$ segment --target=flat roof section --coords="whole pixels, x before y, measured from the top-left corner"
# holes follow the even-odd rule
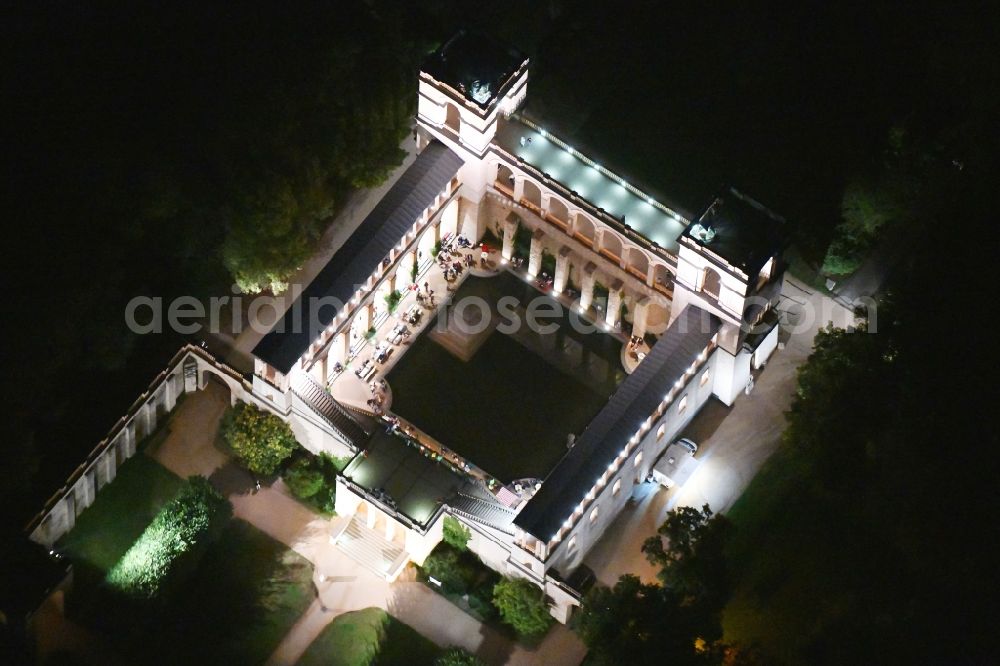
[[[286,375],[320,333],[332,323],[339,310],[327,303],[321,308],[318,300],[323,298],[346,304],[360,284],[364,283],[452,178],[457,174],[464,161],[440,142],[432,141],[417,157],[344,244],[330,259],[270,332],[255,347],[252,354]]]
[[[528,58],[512,48],[506,47],[484,35],[461,30],[424,60],[422,70],[436,79],[452,87],[482,109],[488,109],[497,98],[502,88]]]
[[[769,259],[780,252],[786,243],[784,228],[784,219],[735,189],[731,188],[715,198],[712,202],[684,231],[684,237],[714,253],[749,276],[756,276]]]
[[[365,451],[357,456],[343,471],[343,475],[375,495],[383,493],[385,503],[393,503],[396,509],[416,523],[425,526],[440,505],[466,483],[466,478],[452,470],[448,465],[428,457],[402,436],[381,428],[371,439]]]
[[[660,338],[633,373],[629,375],[543,483],[540,489],[515,518],[514,524],[539,539],[550,540],[558,531],[561,525],[590,490],[646,419],[654,412],[673,386],[721,327],[721,320],[696,306],[688,305]]]
[[[678,245],[677,240],[688,223],[677,211],[675,217],[651,202],[656,200],[637,194],[592,164],[590,158],[564,148],[561,141],[512,117],[509,121],[499,123],[496,140],[505,151],[515,155],[596,206],[605,210],[642,236],[672,253],[676,253]]]

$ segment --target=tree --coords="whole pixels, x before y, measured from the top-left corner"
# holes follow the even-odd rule
[[[276,293],[282,292],[291,276],[313,252],[321,233],[322,213],[329,210],[310,210],[303,205],[290,182],[276,176],[271,183],[258,183],[255,189],[240,197],[234,205],[227,208],[225,216],[228,230],[222,249],[224,263],[244,293],[257,293],[267,290]]]
[[[231,505],[202,477],[190,477],[176,497],[162,508],[136,541],[107,574],[108,583],[131,598],[152,599],[162,596],[168,585],[176,580],[181,572],[191,570],[212,536],[230,515]]]
[[[916,175],[930,156],[926,151],[915,147],[905,128],[897,126],[890,130],[886,148],[883,152],[884,164],[879,173],[857,178],[845,188],[840,205],[841,222],[837,225],[823,264],[823,272],[832,275],[847,275],[857,270],[873,246],[889,231],[914,218],[917,214],[914,193],[917,188]]]
[[[499,611],[503,621],[512,626],[520,635],[530,638],[539,637],[547,631],[553,622],[543,590],[526,579],[505,578],[497,583],[494,588],[493,602]]]
[[[475,576],[474,570],[462,561],[462,553],[448,544],[439,544],[426,558],[422,567],[423,571],[429,576],[440,582],[444,590],[449,593],[466,594]]]
[[[623,575],[612,589],[599,585],[590,590],[583,599],[580,610],[573,618],[572,627],[589,649],[588,660],[598,665],[689,664],[703,663],[704,655],[696,650],[696,640],[702,637],[697,616],[689,609],[682,606],[679,596],[659,585],[642,583],[635,575]]]
[[[451,516],[445,516],[443,526],[443,541],[460,551],[464,551],[468,549],[468,543],[471,536],[470,530],[459,522],[457,519]]]
[[[902,210],[895,196],[886,184],[880,183],[869,185],[854,183],[846,187],[841,204],[841,222],[837,227],[824,261],[823,272],[833,275],[846,275],[854,272],[859,267],[865,256],[877,239],[882,228],[900,217]]]
[[[323,472],[307,457],[302,457],[295,461],[283,475],[283,479],[293,494],[300,498],[305,499],[313,497],[323,488],[325,481]]]
[[[709,612],[718,612],[729,597],[731,586],[728,574],[724,549],[732,533],[732,526],[724,516],[714,514],[706,503],[701,510],[690,507],[681,507],[672,510],[658,530],[657,536],[649,537],[641,548],[650,562],[661,567],[658,576],[665,586],[677,594],[687,605],[697,605]]]
[[[251,472],[268,475],[275,473],[279,467],[299,446],[288,424],[278,417],[251,404],[241,403],[227,412],[222,424],[222,433],[224,440]]]
[[[447,649],[442,655],[435,660],[434,666],[484,666],[484,662],[475,655],[460,647],[452,646]]]

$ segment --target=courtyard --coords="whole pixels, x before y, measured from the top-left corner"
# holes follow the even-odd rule
[[[566,451],[568,434],[579,434],[605,403],[625,375],[620,361],[622,341],[602,330],[583,332],[579,317],[510,272],[489,278],[469,277],[455,293],[447,313],[448,328],[439,325],[418,337],[386,377],[393,393],[392,412],[505,483],[522,478],[544,478]],[[544,332],[525,323],[526,310],[535,298],[536,307],[558,307],[558,313],[538,320],[549,325]],[[484,326],[485,308],[466,307],[471,302],[488,304],[490,321]],[[499,326],[512,318],[511,311],[521,319],[519,326]],[[466,333],[455,321],[460,317],[474,332]],[[502,298],[506,304],[516,303],[511,310],[497,308]]]

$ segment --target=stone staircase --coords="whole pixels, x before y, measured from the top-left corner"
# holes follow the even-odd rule
[[[292,378],[291,387],[292,392],[300,398],[331,426],[357,448],[363,447],[371,433],[348,410],[329,395],[324,388],[305,373],[298,373]]]
[[[352,517],[346,527],[336,538],[336,546],[351,558],[380,577],[393,580],[409,559],[408,553],[398,544],[387,540],[381,533],[366,526],[362,520]]]

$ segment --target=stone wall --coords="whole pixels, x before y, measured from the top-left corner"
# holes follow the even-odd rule
[[[101,489],[115,479],[119,467],[136,453],[138,444],[152,433],[171,413],[182,394],[189,393],[202,389],[210,377],[215,377],[228,386],[234,403],[238,400],[251,401],[262,406],[271,408],[251,396],[251,386],[245,378],[227,365],[221,363],[204,350],[191,344],[180,349],[165,369],[158,375],[105,437],[90,453],[85,460],[71,475],[67,481],[46,503],[44,508],[31,520],[26,530],[32,540],[50,548],[75,525],[76,518],[93,503]]]

